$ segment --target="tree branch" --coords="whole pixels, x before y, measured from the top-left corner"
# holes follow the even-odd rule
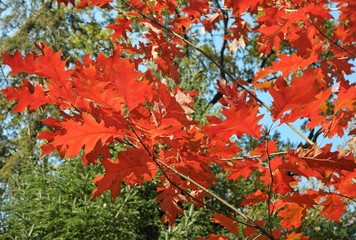
[[[228,28],[228,23],[229,19],[227,11],[226,11],[223,9],[221,7],[218,1],[219,0],[215,0],[215,2],[221,11],[222,11],[223,15],[223,25],[224,31],[223,36],[225,36],[227,35],[228,31],[227,26]],[[224,63],[225,58],[225,54],[224,54],[226,49],[227,41],[224,37],[224,38],[221,49],[220,50],[220,58],[219,56],[220,61],[220,65],[224,68],[225,68]],[[220,74],[223,79],[226,79],[226,75],[225,72],[220,69]]]

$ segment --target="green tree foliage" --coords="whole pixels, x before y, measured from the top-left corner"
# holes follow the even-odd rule
[[[10,188],[11,194],[7,195],[0,210],[3,214],[1,216],[2,239],[157,239],[159,233],[159,214],[154,197],[154,183],[131,189],[127,186],[123,189],[121,197],[114,200],[107,194],[94,200],[90,200],[90,196],[93,186],[90,181],[98,171],[98,166],[82,167],[77,158],[66,161],[56,161],[48,163],[48,170],[44,172],[41,166],[34,164],[23,167],[23,171],[30,171],[29,173],[20,175],[12,174],[12,180],[14,187]]]
[[[13,52],[16,50],[27,52],[34,49],[34,42],[41,41],[53,45],[57,50],[61,49],[63,53],[63,57],[74,56],[78,57],[84,54],[95,54],[99,50],[108,53],[111,49],[111,43],[107,38],[107,30],[103,27],[113,20],[109,13],[100,12],[96,9],[80,11],[76,9],[64,7],[64,5],[58,6],[55,0],[47,0],[43,1],[35,0],[24,1],[16,0],[6,0],[0,2],[0,15],[1,19],[0,38],[1,43],[0,50],[1,53],[8,52]]]

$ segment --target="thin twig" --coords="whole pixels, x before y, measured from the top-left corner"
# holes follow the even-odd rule
[[[240,157],[226,158],[218,159],[222,161],[241,160],[244,160],[246,158],[254,159],[259,158],[262,156],[260,155],[256,155],[252,156],[244,156]],[[286,151],[282,151],[278,152],[270,153],[269,156],[275,156],[288,154],[288,152]]]
[[[335,195],[346,198],[347,199],[355,203],[356,203],[356,200],[352,198],[342,194],[338,193],[329,192],[329,194]]]
[[[272,228],[271,213],[271,209],[270,209],[272,193],[273,182],[274,178],[273,177],[273,173],[270,160],[270,156],[268,148],[268,142],[266,142],[266,146],[267,160],[269,169],[270,179],[269,189],[268,193],[267,208],[268,214],[268,218],[270,233],[272,236]]]
[[[217,5],[221,10],[223,14],[223,24],[224,31],[223,36],[226,36],[228,32],[228,23],[229,19],[228,12],[221,8],[220,4],[219,4],[218,0],[215,0],[215,2]],[[220,64],[224,69],[225,67],[225,54],[224,54],[226,49],[227,41],[228,40],[224,38],[220,51]],[[225,72],[220,69],[220,74],[223,79],[226,79]]]

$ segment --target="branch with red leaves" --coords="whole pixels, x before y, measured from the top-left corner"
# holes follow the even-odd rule
[[[105,167],[105,173],[93,179],[97,187],[91,197],[96,197],[109,190],[113,198],[119,195],[122,183],[132,186],[149,181],[158,176],[157,199],[164,214],[161,220],[173,225],[177,217],[183,213],[182,203],[193,202],[196,207],[205,206],[208,198],[215,198],[234,214],[226,214],[216,211],[211,220],[221,225],[234,235],[258,236],[262,234],[270,239],[305,237],[299,231],[308,210],[319,206],[323,207],[320,214],[336,222],[346,210],[347,201],[354,201],[355,195],[356,162],[352,153],[344,150],[332,152],[331,145],[320,147],[291,125],[294,121],[303,118],[309,118],[308,129],[319,127],[324,136],[331,137],[335,135],[343,136],[356,111],[356,85],[347,81],[344,75],[352,73],[351,66],[348,62],[355,38],[352,33],[356,30],[352,22],[352,11],[350,6],[341,3],[339,21],[330,36],[324,35],[325,23],[331,16],[323,4],[315,1],[299,1],[297,6],[289,1],[239,1],[225,0],[223,6],[217,10],[212,8],[206,0],[192,0],[179,4],[174,0],[149,2],[132,0],[122,2],[128,9],[119,9],[108,0],[94,1],[82,0],[76,7],[96,6],[118,10],[119,15],[115,22],[107,27],[114,31],[111,37],[116,47],[110,56],[99,53],[95,59],[85,55],[82,61],[75,61],[73,68],[66,68],[66,61],[61,59],[61,53],[53,50],[44,44],[37,46],[41,54],[29,53],[24,57],[19,53],[3,55],[4,62],[12,69],[10,75],[24,73],[41,77],[41,82],[23,78],[22,84],[16,87],[8,87],[1,91],[9,101],[16,100],[14,111],[21,112],[27,109],[34,111],[49,104],[57,107],[62,115],[58,118],[49,118],[42,120],[51,129],[40,134],[37,138],[45,140],[41,154],[49,154],[56,151],[66,158],[82,155],[83,164],[100,163]],[[193,25],[201,24],[208,31],[214,31],[219,20],[225,23],[225,43],[247,38],[250,31],[257,35],[258,51],[267,56],[273,52],[278,56],[278,61],[259,69],[250,83],[237,79],[224,68],[223,56],[217,61],[204,51],[183,37]],[[175,60],[184,57],[183,47],[185,43],[213,62],[231,81],[230,85],[223,79],[217,83],[223,118],[207,116],[208,124],[201,126],[189,116],[194,112],[193,93],[177,87],[181,76]],[[260,123],[263,116],[260,111],[261,106],[269,110],[273,120],[289,125],[311,145],[283,152],[279,149],[277,141],[264,141],[264,131]],[[239,206],[234,206],[210,189],[220,181],[212,171],[212,165],[218,165],[228,181],[236,181],[241,178],[260,183],[258,189],[246,195]],[[238,140],[247,135],[255,139],[258,144],[246,155],[231,138]],[[125,41],[136,23],[143,25],[142,40],[138,47]],[[299,185],[302,179],[316,178],[324,188],[301,192]],[[245,212],[257,203],[267,208],[265,216],[253,218]],[[144,73],[138,70],[140,65],[148,63],[156,65],[156,70],[165,80],[158,78],[149,67]],[[253,28],[243,22],[242,15],[247,12],[257,16]],[[264,91],[273,98],[272,107],[257,97],[256,91]],[[115,155],[108,149],[120,143],[124,149]],[[233,21],[231,25],[226,23],[226,13]],[[285,43],[291,50],[288,54],[283,50]],[[238,232],[240,222],[244,226],[243,233]],[[138,56],[131,59],[120,57],[124,55]],[[338,39],[335,44],[329,44],[331,39]],[[268,79],[270,74],[277,75],[275,79]],[[293,7],[299,11],[285,11]],[[278,226],[273,223],[276,218],[279,222]],[[67,4],[75,1],[59,1]],[[349,135],[354,136],[356,132],[352,130]]]

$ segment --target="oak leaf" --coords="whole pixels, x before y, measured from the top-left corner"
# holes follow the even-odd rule
[[[229,217],[223,214],[217,214],[217,213],[213,215],[212,220],[217,223],[218,223],[227,229],[236,236],[238,236],[238,223]]]
[[[279,215],[282,219],[280,222],[281,226],[289,230],[293,227],[297,228],[301,226],[302,220],[305,214],[305,207],[295,203],[289,203],[285,208],[278,213],[278,217]]]
[[[53,139],[49,139],[48,135],[39,134],[38,138],[50,140],[48,144],[59,150],[66,157],[72,157],[77,156],[81,149],[84,149],[85,154],[87,154],[94,150],[97,143],[103,146],[108,142],[112,142],[115,137],[123,138],[123,134],[122,130],[117,129],[124,129],[125,127],[124,123],[120,123],[118,122],[116,126],[106,126],[104,122],[105,121],[97,122],[95,118],[88,114],[82,114],[82,120],[80,121],[73,119],[68,119],[64,121],[59,123],[60,127],[58,131],[53,135]]]
[[[104,166],[106,173],[98,176],[93,180],[97,187],[92,193],[92,197],[100,196],[105,190],[110,190],[112,198],[114,198],[120,194],[121,189],[121,185],[124,181],[128,185],[133,186],[136,184],[142,184],[146,181],[151,180],[156,174],[157,168],[151,158],[146,154],[144,150],[136,148],[130,148],[123,151],[119,153],[117,159],[113,161],[109,159],[102,159],[100,163]]]
[[[157,196],[157,200],[161,201],[160,206],[160,207],[164,212],[164,214],[161,219],[164,222],[168,222],[171,227],[174,223],[176,219],[177,215],[182,215],[183,211],[179,203],[182,202],[187,202],[187,200],[180,192],[180,190],[173,186],[167,186],[165,187],[160,187],[157,189],[159,192]]]
[[[268,198],[268,194],[263,192],[260,192],[262,191],[258,189],[257,191],[250,194],[246,196],[242,202],[241,201],[241,205],[248,205],[255,204],[261,202],[265,202]]]

